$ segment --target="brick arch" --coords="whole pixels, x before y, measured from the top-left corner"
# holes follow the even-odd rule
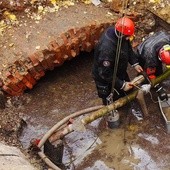
[[[103,30],[114,23],[105,23],[97,24],[95,23],[84,27],[71,29],[66,32],[61,34],[58,39],[47,44],[47,48],[41,51],[37,51],[25,58],[27,59],[20,60],[20,59],[9,65],[6,69],[2,71],[2,77],[1,77],[3,82],[2,86],[2,90],[6,93],[11,96],[16,96],[20,95],[27,89],[32,89],[33,87],[41,77],[45,76],[45,72],[48,70],[52,70],[56,67],[61,66],[66,60],[70,60],[77,56],[81,51],[89,52],[93,49],[99,38]]]

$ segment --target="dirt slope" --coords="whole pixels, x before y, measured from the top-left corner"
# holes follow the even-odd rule
[[[20,58],[24,58],[36,51],[36,49],[39,50],[45,49],[47,44],[53,40],[56,40],[61,33],[66,32],[70,28],[77,27],[81,27],[94,22],[94,21],[101,22],[105,22],[115,18],[116,17],[107,15],[109,9],[98,7],[93,6],[95,5],[85,5],[84,3],[80,3],[73,6],[67,9],[63,7],[60,11],[53,13],[48,13],[42,17],[39,21],[36,21],[27,17],[24,13],[19,15],[19,22],[20,24],[16,26],[12,26],[11,28],[7,30],[1,39],[1,47],[0,45],[1,56],[0,58],[1,68],[5,67],[7,63],[11,63]]]

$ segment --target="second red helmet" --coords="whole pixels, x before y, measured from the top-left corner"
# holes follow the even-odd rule
[[[170,65],[170,45],[168,44],[166,45],[164,45],[163,48],[160,49],[159,54],[159,59],[164,63],[167,65]]]
[[[134,22],[130,19],[127,17],[123,17],[119,19],[118,20],[115,25],[115,29],[124,35],[131,36],[134,34],[135,29]]]

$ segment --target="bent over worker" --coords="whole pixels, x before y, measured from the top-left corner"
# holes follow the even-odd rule
[[[150,79],[154,79],[158,76],[163,73],[163,64],[164,64],[168,67],[170,67],[170,34],[167,34],[169,33],[162,31],[160,31],[150,36],[141,43],[137,48],[137,54],[139,61],[140,65],[143,67],[147,74],[149,78]],[[159,98],[162,100],[169,99],[165,90],[162,86],[161,84],[157,84],[156,86],[155,84],[155,89],[158,94]]]
[[[120,18],[116,23],[114,28],[114,26],[110,26],[110,27],[106,29],[100,38],[98,43],[95,48],[94,52],[94,56],[93,71],[92,71],[99,97],[102,98],[103,104],[106,105],[107,103],[107,98],[114,88],[114,97],[113,95],[114,100],[118,99],[120,97],[124,96],[125,94],[124,92],[129,90],[133,88],[128,75],[127,72],[128,63],[129,63],[134,67],[137,72],[139,72],[143,71],[141,66],[138,63],[138,61],[130,43],[130,38],[134,35],[134,31],[135,29],[134,24],[132,20],[126,17],[122,17],[124,18]],[[115,78],[115,84],[113,85],[114,74],[116,75]],[[116,72],[113,71],[116,66],[117,68]],[[119,50],[120,48],[120,52],[116,52]]]

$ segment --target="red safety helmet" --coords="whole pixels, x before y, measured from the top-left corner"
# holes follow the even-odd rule
[[[166,45],[164,45],[163,48],[160,49],[159,54],[159,59],[164,63],[167,65],[170,65],[170,45],[168,44]]]
[[[124,35],[131,36],[134,34],[135,29],[134,22],[130,19],[126,17],[123,17],[119,19],[118,20],[115,25],[115,29],[120,32]]]

